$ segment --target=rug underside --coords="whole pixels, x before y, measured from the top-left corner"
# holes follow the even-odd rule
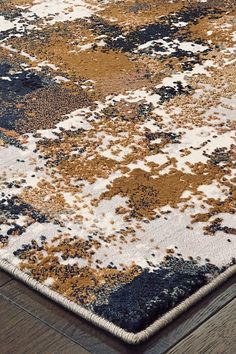
[[[236,0],[219,1],[215,0],[131,0],[125,1],[93,0],[3,0],[0,6],[0,266],[59,303],[132,344],[147,338],[198,299],[233,274],[235,268],[236,220],[235,216],[236,204],[236,147],[235,142],[236,108]]]

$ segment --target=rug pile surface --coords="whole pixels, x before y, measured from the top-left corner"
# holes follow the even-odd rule
[[[129,0],[125,1],[93,0],[2,0],[0,6],[0,266],[73,311],[129,342],[137,342],[149,336],[149,327],[157,325],[178,305],[234,268],[236,249],[235,187],[236,155],[235,135],[236,115],[236,1],[198,0]]]

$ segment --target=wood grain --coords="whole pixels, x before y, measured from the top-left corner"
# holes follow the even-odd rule
[[[12,279],[12,277],[8,274],[5,272],[0,270],[0,287]]]
[[[236,351],[236,298],[228,304],[192,333],[180,342],[167,353],[170,354],[191,354],[195,353],[202,354],[234,354]]]
[[[50,328],[45,324],[39,321],[20,308],[8,301],[0,295],[0,340],[1,346],[0,350],[1,354],[57,354],[66,354],[64,353],[73,354],[87,354],[88,352],[79,346]]]
[[[19,281],[14,280],[0,288],[0,292],[13,301],[26,311],[36,318],[45,323],[50,327],[63,334],[75,342],[78,343],[92,353],[98,354],[127,353],[135,353],[160,354],[165,352],[184,337],[200,325],[230,301],[234,298],[236,289],[235,282],[236,277],[232,278],[219,289],[203,300],[179,318],[148,341],[138,346],[127,345],[114,337],[92,325],[36,292],[29,288]]]
[[[81,345],[91,352],[96,354],[103,353],[126,353],[126,346],[123,342],[117,341],[110,335],[70,312],[62,307],[51,301],[47,298],[20,282],[15,280],[0,288],[0,294],[2,294],[22,308],[22,309],[41,321],[48,324],[50,327],[67,336],[77,343]]]

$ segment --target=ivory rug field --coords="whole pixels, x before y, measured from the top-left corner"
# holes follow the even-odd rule
[[[236,4],[234,0],[36,0],[0,0],[0,266],[59,303],[128,342],[136,343],[147,338],[231,275],[235,269],[236,241],[235,190],[236,152],[235,138],[236,114]]]

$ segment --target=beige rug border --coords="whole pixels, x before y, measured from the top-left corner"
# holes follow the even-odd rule
[[[40,283],[27,274],[17,268],[4,259],[0,259],[0,268],[11,274],[31,287],[74,313],[91,322],[101,328],[109,332],[113,335],[130,344],[137,344],[146,340],[168,324],[181,314],[190,308],[190,307],[219,286],[236,273],[236,264],[230,267],[214,279],[208,284],[202,287],[195,293],[157,320],[144,330],[134,334],[135,333],[128,332],[77,304],[76,304],[44,285]]]

